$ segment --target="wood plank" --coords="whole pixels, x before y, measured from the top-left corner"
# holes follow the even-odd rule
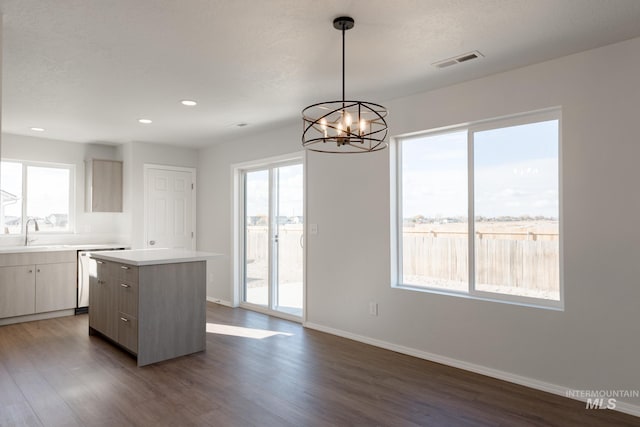
[[[5,367],[0,358],[0,426],[42,426],[42,424],[29,404],[27,400]]]
[[[71,409],[66,403],[49,384],[39,372],[31,370],[13,375],[14,380],[17,385],[44,426],[80,426],[81,424],[76,416]]]

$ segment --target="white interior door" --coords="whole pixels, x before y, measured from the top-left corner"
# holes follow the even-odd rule
[[[146,247],[153,248],[174,248],[195,249],[195,229],[193,204],[194,200],[194,172],[190,171],[147,167],[146,172],[146,220],[145,225]]]

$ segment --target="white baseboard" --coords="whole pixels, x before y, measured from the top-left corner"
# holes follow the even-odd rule
[[[58,317],[71,316],[75,314],[75,309],[67,309],[58,311],[42,313],[0,319],[0,326],[33,321],[49,319]]]
[[[231,302],[217,298],[207,296],[206,300],[210,302],[217,303],[217,304],[233,308],[233,306]]]
[[[574,397],[568,397],[566,393],[571,387],[562,386],[525,377],[448,357],[411,348],[394,344],[341,330],[328,327],[310,322],[305,322],[302,326],[312,329],[360,342],[411,356],[476,373],[539,390],[580,401],[586,402],[586,398]],[[635,416],[640,417],[640,406],[624,402],[617,401],[615,410]]]

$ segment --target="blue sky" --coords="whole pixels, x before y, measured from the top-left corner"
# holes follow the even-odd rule
[[[68,213],[69,207],[69,169],[32,166],[26,166],[28,170],[28,183],[27,194],[30,195],[27,205],[27,215],[34,217],[45,217],[54,213]],[[23,166],[19,162],[3,161],[1,171],[2,189],[22,198],[22,190]],[[4,213],[8,216],[21,216],[21,199],[18,203],[7,206]]]
[[[300,163],[296,165],[286,166],[277,168],[279,172],[279,202],[280,216],[303,216],[303,167]],[[247,200],[246,205],[247,216],[256,216],[267,215],[269,206],[268,197],[269,177],[268,170],[262,170],[247,173]]]
[[[558,120],[549,121],[477,132],[474,136],[475,215],[488,217],[529,215],[558,218]],[[403,142],[403,217],[408,218],[419,214],[428,217],[467,215],[467,130],[462,130],[444,134],[409,139]]]

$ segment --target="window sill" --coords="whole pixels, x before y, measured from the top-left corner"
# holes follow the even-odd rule
[[[552,310],[553,311],[564,311],[564,304],[562,300],[546,300],[527,297],[523,297],[511,295],[495,294],[477,291],[474,293],[467,292],[416,286],[408,284],[392,284],[390,288],[405,291],[415,291],[423,293],[440,295],[489,302],[516,305],[531,308]]]

